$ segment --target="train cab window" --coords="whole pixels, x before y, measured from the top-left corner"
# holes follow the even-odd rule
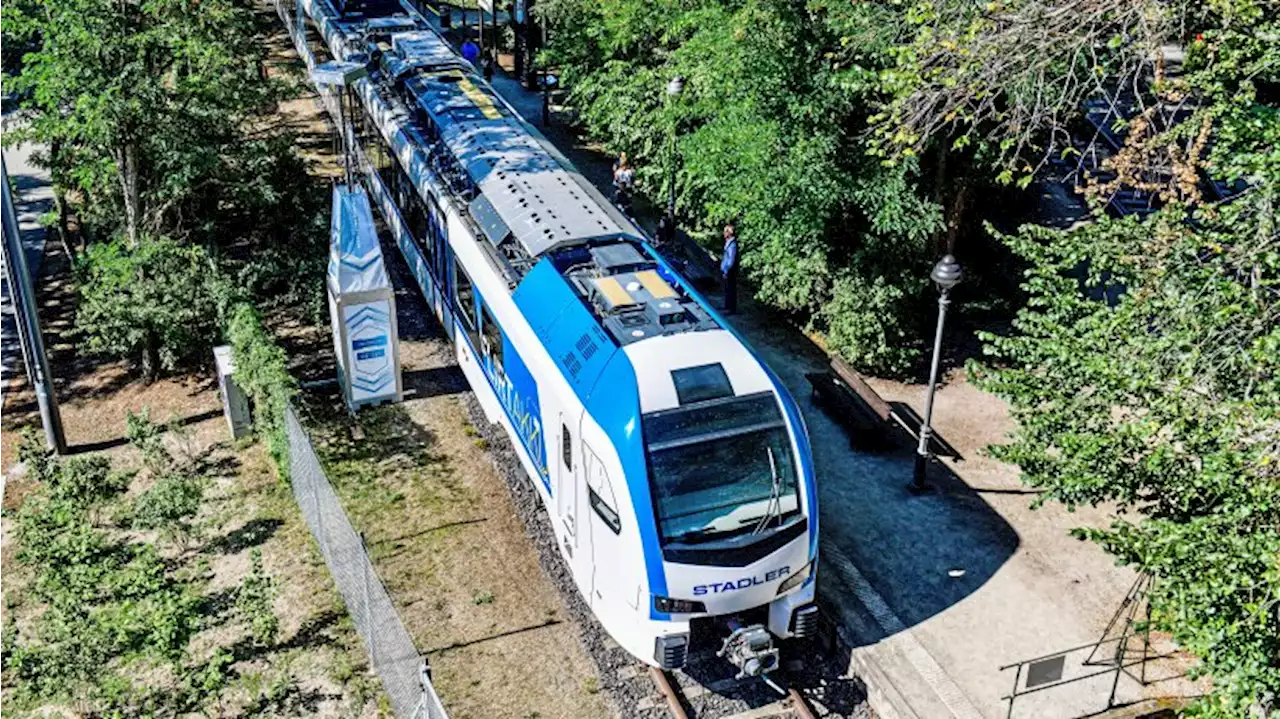
[[[706,400],[643,415],[642,423],[648,463],[650,485],[663,543],[695,544],[752,533],[758,527],[781,527],[800,513],[800,481],[788,431],[776,397],[769,391],[749,395]]]
[[[482,313],[481,344],[483,353],[492,360],[494,371],[500,371],[503,366],[503,339],[500,327],[493,316],[488,306],[482,306]]]
[[[562,440],[562,455],[564,467],[570,471],[573,469],[572,456],[572,439],[570,431],[566,426],[562,425],[562,430],[561,434]]]

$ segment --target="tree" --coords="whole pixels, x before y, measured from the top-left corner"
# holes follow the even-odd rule
[[[678,162],[680,212],[700,229],[718,231],[720,222],[735,220],[743,243],[743,267],[759,285],[758,298],[826,332],[833,348],[865,369],[900,373],[918,352],[916,322],[929,261],[929,240],[943,226],[939,209],[918,191],[915,165],[906,162],[889,168],[866,155],[869,101],[878,94],[878,72],[889,60],[891,34],[879,26],[896,22],[898,11],[888,4],[860,3],[855,6],[775,0],[677,2],[548,0],[536,6],[551,27],[547,61],[558,64],[584,126],[612,150],[625,151],[638,161],[641,187],[660,203],[665,196],[668,161]],[[677,74],[687,79],[683,95],[673,99],[662,93],[667,81]],[[679,135],[674,159],[669,148],[672,133]]]
[[[218,267],[201,246],[185,246],[168,239],[147,240],[132,248],[124,241],[93,244],[77,264],[80,298],[75,326],[87,338],[86,347],[91,351],[114,357],[133,358],[139,362],[145,381],[151,381],[163,370],[172,370],[185,361],[199,361],[218,337],[222,312],[235,293],[219,275]]]
[[[189,224],[193,208],[212,207],[254,170],[252,156],[264,149],[250,121],[276,98],[280,89],[260,73],[266,46],[257,35],[252,8],[235,0],[132,0],[104,3],[93,0],[59,0],[37,4],[6,3],[3,14],[5,40],[33,49],[22,56],[21,69],[10,84],[22,95],[28,122],[5,137],[8,142],[36,141],[58,149],[46,158],[58,182],[68,181],[82,197],[82,218],[112,228],[118,221],[130,248],[138,245],[146,234],[166,234]]]
[[[1196,710],[1208,717],[1274,716],[1280,712],[1280,230],[1275,219],[1280,180],[1280,108],[1262,91],[1280,81],[1280,13],[1274,1],[1220,0],[1184,15],[1178,38],[1187,42],[1184,66],[1176,78],[1151,77],[1140,89],[1151,106],[1166,105],[1182,94],[1185,120],[1129,134],[1131,168],[1115,167],[1119,177],[1139,178],[1163,159],[1182,156],[1193,177],[1173,175],[1158,189],[1164,208],[1147,218],[1112,219],[1097,209],[1092,221],[1067,231],[1028,227],[1004,239],[1030,266],[1024,286],[1030,297],[1008,336],[985,335],[990,362],[974,368],[983,386],[1007,399],[1019,427],[1009,443],[994,448],[995,456],[1020,466],[1024,482],[1045,489],[1044,500],[1078,504],[1114,503],[1119,512],[1111,526],[1077,531],[1155,579],[1150,595],[1152,622],[1200,659],[1198,670],[1213,677],[1213,692]],[[1245,183],[1243,193],[1227,200],[1206,201],[1204,176]],[[1198,138],[1205,148],[1197,156],[1182,151]]]

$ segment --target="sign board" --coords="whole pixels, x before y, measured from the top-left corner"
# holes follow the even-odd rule
[[[492,14],[494,13],[494,4],[493,0],[477,0],[477,4],[480,9],[485,12]]]
[[[342,308],[343,320],[345,325],[346,355],[350,362],[345,367],[351,405],[356,406],[396,391],[398,370],[392,363],[393,358],[391,317],[394,310],[389,300],[381,299],[374,301],[347,305]]]

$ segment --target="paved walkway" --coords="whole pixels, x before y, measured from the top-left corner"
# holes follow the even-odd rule
[[[913,468],[911,451],[870,454],[852,450],[842,429],[813,404],[805,373],[826,369],[827,356],[811,340],[752,302],[731,319],[801,403],[813,444],[820,486],[822,536],[819,591],[853,649],[851,667],[868,684],[873,706],[885,717],[1006,717],[1017,670],[1019,693],[1028,689],[1027,670],[1001,667],[1054,654],[1036,668],[1034,681],[1059,675],[1066,683],[1040,682],[1040,690],[1017,698],[1010,716],[1043,719],[1077,717],[1106,710],[1114,683],[1116,705],[1152,696],[1176,695],[1189,689],[1175,680],[1141,683],[1113,671],[1119,642],[1103,643],[1088,666],[1089,646],[1102,639],[1112,617],[1120,610],[1135,578],[1094,545],[1069,538],[1070,527],[1109,522],[1103,511],[1068,512],[1055,505],[1032,511],[1033,494],[1019,483],[1017,469],[980,456],[979,448],[1002,439],[1012,427],[1002,404],[957,378],[937,395],[934,421],[941,434],[968,455],[966,462],[947,461],[935,469],[935,494],[916,497],[905,490]],[[603,192],[607,190],[609,159],[582,147],[561,127],[542,128],[540,97],[500,71],[492,86],[532,123],[544,131]],[[873,381],[888,401],[902,400],[921,412],[922,388]],[[1148,680],[1173,678],[1183,669],[1170,661],[1147,662]],[[1136,675],[1143,643],[1139,639],[1120,654]]]
[[[39,223],[39,217],[53,206],[53,194],[47,170],[32,166],[31,157],[34,147],[30,145],[4,148],[3,155],[7,171],[15,189],[14,202],[27,263],[32,277],[38,277],[44,250],[45,230]],[[7,266],[0,274],[0,404],[8,388],[12,375],[21,364],[21,352],[7,277]],[[3,120],[6,131],[13,120],[7,115]],[[7,256],[0,261],[7,263]]]

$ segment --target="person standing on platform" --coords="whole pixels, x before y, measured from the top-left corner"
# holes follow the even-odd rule
[[[479,67],[478,61],[481,53],[479,46],[469,38],[461,45],[461,52],[464,58],[475,67]]]
[[[631,203],[631,193],[634,181],[634,170],[628,161],[627,154],[622,152],[613,167],[613,182],[615,189],[614,202],[625,211],[630,211]]]
[[[736,312],[737,306],[737,281],[739,261],[739,242],[736,236],[734,225],[730,223],[725,225],[723,232],[724,240],[724,248],[720,267],[723,283],[724,310],[725,314],[732,314]]]

